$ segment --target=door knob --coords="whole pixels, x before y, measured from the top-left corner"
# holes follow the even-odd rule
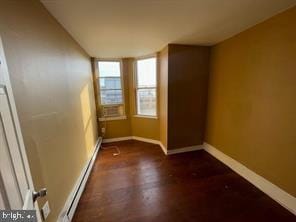
[[[33,191],[33,202],[35,202],[38,198],[43,197],[47,195],[47,189],[45,188],[43,188],[38,191],[39,192]]]

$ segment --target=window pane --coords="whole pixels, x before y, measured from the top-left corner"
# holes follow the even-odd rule
[[[98,64],[99,72],[99,76],[102,77],[120,77],[120,62],[114,61],[99,61]]]
[[[151,58],[147,59],[139,60],[137,62],[137,81],[138,87],[155,87],[156,85],[156,58]]]
[[[102,90],[103,89],[121,89],[121,78],[119,77],[103,77],[98,80],[98,85],[100,85],[100,89]]]
[[[100,87],[100,93],[101,105],[123,104],[123,99],[121,83],[121,78],[120,61],[98,61],[99,77],[98,79],[97,77],[97,82]]]
[[[137,110],[139,115],[147,115],[156,116],[156,89],[138,89],[137,92]]]
[[[118,104],[122,104],[123,102],[122,94],[122,90],[102,90],[100,91],[101,95],[101,104],[104,105]]]

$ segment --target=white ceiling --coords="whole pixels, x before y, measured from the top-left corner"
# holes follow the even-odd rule
[[[50,12],[91,56],[105,58],[132,57],[141,56],[155,52],[161,49],[169,43],[211,45],[220,42],[276,14],[296,4],[296,0],[40,0]]]

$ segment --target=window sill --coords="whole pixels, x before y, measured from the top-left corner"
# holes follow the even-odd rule
[[[134,115],[133,117],[139,118],[143,118],[154,119],[158,119],[158,117],[157,116],[153,116],[139,115]]]
[[[103,117],[99,118],[99,120],[100,122],[107,121],[122,120],[124,120],[128,118],[125,116],[117,116],[115,117]]]

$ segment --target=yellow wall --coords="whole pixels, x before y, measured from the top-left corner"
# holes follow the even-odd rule
[[[159,111],[159,125],[160,137],[160,141],[165,148],[167,149],[168,125],[167,127],[168,121],[168,47],[165,47],[164,49],[160,51],[158,55],[159,59]]]
[[[122,71],[124,84],[124,88],[125,112],[127,119],[123,120],[119,120],[105,121],[107,123],[101,122],[101,127],[104,127],[106,123],[106,133],[105,138],[112,138],[132,136],[136,136],[155,140],[159,140],[159,120],[150,118],[136,117],[135,99],[134,80],[134,58],[126,58],[122,60],[122,67],[123,65]]]
[[[296,6],[240,34],[217,45],[213,48],[212,53],[207,126],[206,135],[206,142],[214,146],[293,195],[296,196],[296,119]]]
[[[88,158],[92,153],[97,137],[97,130],[90,58],[70,36],[45,9],[40,2],[31,0],[19,1],[2,0],[0,10],[0,32],[3,42],[19,117],[35,186],[37,190],[43,187],[48,189],[48,198],[51,208],[51,212],[48,221],[55,221]]]

